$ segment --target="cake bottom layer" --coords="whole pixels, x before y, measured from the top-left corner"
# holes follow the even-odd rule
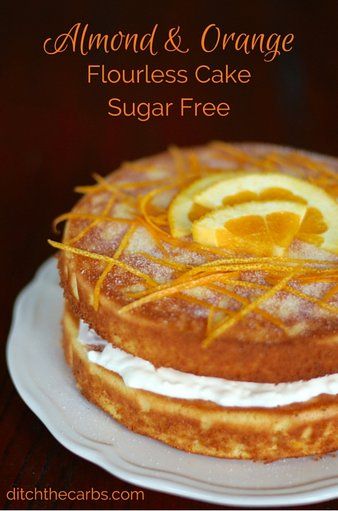
[[[79,388],[85,397],[133,431],[162,441],[172,446],[189,452],[219,457],[271,461],[283,458],[325,454],[338,449],[338,396],[323,395],[304,403],[275,408],[227,408],[206,401],[178,399],[127,387],[119,375],[93,363],[88,360],[86,347],[78,341],[79,322],[66,305],[63,323],[64,328],[63,343],[66,359],[72,369]]]

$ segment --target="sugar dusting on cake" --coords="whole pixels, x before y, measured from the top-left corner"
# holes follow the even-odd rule
[[[166,284],[179,277],[180,271],[165,264],[161,264],[161,260],[184,265],[188,268],[195,267],[218,258],[214,255],[196,251],[167,243],[164,237],[156,237],[156,228],[150,230],[140,224],[131,237],[120,259],[153,279],[158,284]],[[139,217],[138,202],[154,185],[152,181],[158,186],[158,181],[163,179],[164,185],[170,184],[167,177],[176,175],[172,160],[164,156],[161,162],[155,165],[141,161],[138,168],[146,167],[140,172],[130,164],[125,164],[125,170],[112,175],[108,179],[109,183],[125,185],[124,194],[133,198],[134,202],[129,202],[117,195],[111,208],[106,214],[132,222]],[[261,307],[279,318],[297,333],[305,333],[308,326],[307,318],[325,319],[332,316],[328,309],[322,308],[312,302],[283,290],[267,300]],[[131,225],[117,221],[102,221],[93,225],[77,244],[81,248],[113,257],[123,236]],[[186,294],[205,301],[215,306],[222,300],[230,310],[237,310],[240,303],[230,296],[233,291],[239,297],[250,301],[255,299],[259,293],[258,289],[232,284],[224,287],[229,292],[229,296],[222,296],[222,292],[210,291],[206,286],[187,290]],[[250,164],[240,164],[234,159],[221,158],[217,150],[204,150],[199,149],[196,153],[203,164],[218,170],[237,170],[241,167],[251,170]],[[315,259],[325,261],[338,261],[338,257],[313,245],[296,241],[290,247],[288,256],[297,259]],[[80,211],[89,211],[95,215],[101,215],[111,195],[107,190],[102,190],[81,201]],[[332,284],[325,282],[312,282],[301,285],[292,282],[288,286],[319,300],[330,290]],[[145,287],[141,278],[132,276],[120,268],[113,270],[115,282],[123,282],[128,289],[129,301],[131,286]],[[174,188],[170,190],[164,190],[153,198],[153,207],[165,211],[177,190]],[[239,279],[262,286],[266,284],[264,271],[244,271]],[[189,312],[197,317],[207,317],[210,309],[200,304],[190,302]],[[267,148],[249,145],[249,151],[251,155],[262,156]],[[91,223],[88,221],[78,223],[74,220],[70,227],[78,231]],[[138,179],[150,185],[134,189],[131,185]],[[171,297],[171,303],[180,303],[181,297]],[[281,170],[292,174],[295,170],[282,166]],[[333,295],[328,303],[335,303],[338,297]],[[130,279],[130,286],[126,284]],[[316,328],[312,321],[312,328]]]

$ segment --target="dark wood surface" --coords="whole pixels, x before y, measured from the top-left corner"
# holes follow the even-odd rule
[[[1,2],[1,114],[0,137],[1,185],[1,338],[5,347],[13,303],[18,292],[32,277],[36,269],[52,252],[45,240],[51,235],[51,221],[57,215],[69,209],[77,197],[72,191],[74,185],[89,183],[92,171],[108,173],[122,161],[159,151],[172,142],[180,145],[201,143],[211,139],[256,140],[292,145],[328,154],[336,154],[336,95],[337,85],[336,64],[336,1],[259,1],[252,2],[236,1],[206,2],[148,2],[138,3],[111,1],[50,3],[39,1],[19,4]],[[271,64],[264,64],[258,56],[244,57],[218,54],[209,60],[196,51],[186,61],[164,56],[152,63],[158,67],[192,67],[206,60],[221,68],[228,62],[241,67],[250,66],[254,71],[254,79],[250,87],[224,86],[204,87],[191,84],[186,87],[144,86],[106,88],[85,85],[85,67],[89,59],[68,55],[53,59],[44,55],[41,48],[44,37],[61,32],[77,21],[89,21],[95,29],[102,32],[125,26],[130,30],[147,30],[155,21],[166,27],[180,23],[192,44],[202,25],[215,21],[229,31],[272,32],[295,32],[295,51]],[[14,487],[85,490],[92,487],[98,490],[129,489],[133,487],[67,451],[57,442],[17,395],[10,381],[3,356],[1,362],[0,508],[58,509],[111,508],[111,502],[15,502],[6,500],[6,492]],[[174,118],[141,124],[133,120],[113,120],[106,115],[106,101],[109,96],[155,100],[179,97],[184,89],[184,95],[205,99],[230,101],[233,109],[229,119],[178,120]],[[212,505],[145,490],[145,500],[141,502],[119,502],[115,508],[182,509],[218,508]],[[95,61],[115,66],[145,65],[146,57],[115,56]],[[337,509],[338,500],[305,507],[309,509]]]

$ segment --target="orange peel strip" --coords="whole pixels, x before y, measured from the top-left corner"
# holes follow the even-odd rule
[[[122,307],[119,311],[120,314],[127,312],[150,302],[164,298],[185,290],[200,286],[213,280],[219,276],[217,275],[208,275],[195,280],[191,281],[184,282],[173,285],[166,284],[158,286],[156,290],[147,294],[147,295],[127,305]]]
[[[206,348],[210,346],[213,341],[231,327],[233,326],[250,313],[254,311],[258,306],[266,301],[272,297],[277,293],[282,290],[291,279],[296,275],[297,271],[302,271],[298,270],[290,273],[282,279],[275,285],[253,302],[250,303],[235,314],[230,318],[227,319],[223,322],[210,333],[205,339],[202,344],[202,347]]]
[[[86,234],[93,228],[101,222],[98,218],[91,222],[85,227],[74,237],[68,240],[68,244],[73,244],[80,240]],[[104,207],[102,212],[104,216],[109,215],[108,214],[112,207],[116,199],[114,195],[111,195],[108,201]]]
[[[334,313],[337,314],[338,312],[338,307],[336,307],[327,303],[322,301],[322,300],[302,292],[294,288],[289,286],[285,286],[285,291],[289,292],[298,297],[315,304],[324,309]]]
[[[101,185],[97,184],[93,184],[95,185],[84,185],[76,186],[74,189],[75,192],[81,194],[89,194],[98,192],[107,189]]]
[[[256,159],[232,145],[222,141],[216,141],[218,140],[211,142],[210,146],[215,149],[219,150],[228,154],[234,158],[236,160],[237,160],[242,163],[256,163]]]
[[[130,227],[125,234],[122,239],[119,246],[116,250],[114,254],[114,258],[119,258],[127,247],[131,237],[134,233],[138,225],[134,224],[130,226]]]
[[[169,256],[169,254],[165,247],[163,245],[161,238],[158,234],[158,233],[159,232],[146,222],[144,218],[138,217],[136,220],[139,224],[140,225],[144,227],[153,238],[155,243],[164,256]]]
[[[246,153],[246,152],[239,149],[230,144],[220,141],[214,141],[209,145],[213,148],[220,151],[228,154],[241,164],[250,164],[260,168],[263,170],[270,170],[271,172],[271,167],[269,161],[261,158],[257,158]]]
[[[80,256],[87,257],[94,260],[102,261],[107,263],[114,262],[115,265],[124,269],[128,272],[133,274],[144,280],[149,283],[149,285],[153,286],[157,285],[157,282],[146,274],[136,269],[124,262],[116,260],[111,257],[96,253],[87,251],[73,246],[51,240],[48,240],[48,243],[55,248],[75,254]]]
[[[321,300],[326,302],[328,301],[334,296],[338,293],[338,284],[337,284],[333,286],[324,294],[324,295]]]
[[[215,305],[205,300],[200,299],[193,296],[182,293],[177,294],[180,298],[189,302],[211,310],[214,307],[215,311],[219,311],[230,312],[229,310],[223,307]]]
[[[110,262],[112,263],[108,263],[98,279],[95,285],[93,293],[93,306],[94,310],[98,310],[99,306],[99,300],[100,296],[101,288],[105,279],[110,272],[114,266],[114,262]]]
[[[238,301],[243,304],[249,304],[251,301],[247,298],[237,294],[238,293],[233,292],[226,288],[218,286],[214,286],[208,285],[209,288],[222,293]],[[267,311],[261,308],[257,308],[256,313],[260,314],[263,318],[267,320],[282,330],[286,333],[287,329],[281,320]],[[238,283],[243,281],[236,281],[229,279],[226,283],[238,285]],[[270,288],[269,286],[266,286],[265,289]]]
[[[54,231],[60,222],[74,219],[93,220],[98,220],[103,222],[108,221],[106,222],[127,223],[133,223],[132,219],[123,218],[106,216],[102,215],[98,215],[87,213],[77,213],[69,212],[58,216],[53,222]]]
[[[119,188],[123,190],[138,188],[145,188],[150,187],[153,185],[163,184],[168,180],[166,179],[160,179],[162,180],[158,180],[138,181],[122,183],[119,183]]]
[[[123,192],[117,185],[110,183],[107,182],[105,178],[94,172],[93,177],[98,183],[100,185],[105,189],[128,201],[129,202],[135,203],[136,198],[129,194]]]
[[[216,307],[214,306],[212,306],[208,315],[206,329],[207,334],[209,333],[212,327],[212,325],[216,311]]]
[[[168,150],[173,159],[176,169],[179,175],[184,175],[184,173],[188,170],[187,165],[187,161],[185,157],[184,152],[180,150],[177,146],[173,145],[172,145],[168,147]]]
[[[213,266],[223,264],[255,263],[271,263],[275,262],[279,264],[289,263],[297,265],[302,264],[308,264],[329,265],[338,266],[338,260],[309,259],[299,258],[292,258],[281,256],[273,256],[271,257],[238,257],[219,259],[209,262],[203,264],[202,266]]]
[[[289,154],[290,159],[311,170],[316,171],[337,181],[338,177],[337,173],[326,165],[316,161],[309,157],[300,153],[297,152]]]
[[[103,283],[105,279],[114,266],[116,261],[111,261],[113,262],[108,263],[106,267],[100,276],[95,285],[93,295],[93,304],[94,310],[98,310],[100,294]],[[127,246],[130,239],[134,232],[137,227],[134,223],[130,227],[124,235],[121,241],[119,246],[115,252],[113,258],[118,259],[124,250]]]
[[[338,308],[325,303],[326,298],[324,297],[320,299],[307,294],[294,288],[291,286],[285,286],[284,290],[291,294],[292,294],[317,305],[331,312],[338,312]],[[265,289],[270,287],[268,286],[245,281],[238,281],[230,279],[226,282],[230,284],[234,282],[234,285],[243,287],[261,289]],[[337,286],[337,292],[338,290],[338,284]]]
[[[127,168],[134,171],[135,172],[143,172],[144,170],[152,168],[154,165],[148,161],[149,162],[137,161],[127,161],[123,162],[121,167],[123,168]]]
[[[150,260],[158,264],[175,269],[176,270],[181,271],[192,267],[191,265],[187,265],[183,263],[178,263],[174,261],[171,261],[163,259],[153,256],[150,254],[146,252],[140,252],[139,255],[141,255]]]

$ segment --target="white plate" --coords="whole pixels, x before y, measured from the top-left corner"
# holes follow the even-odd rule
[[[240,461],[225,460],[185,453],[143,436],[132,433],[85,400],[77,390],[69,368],[65,364],[60,343],[60,320],[62,309],[62,295],[58,282],[55,260],[48,260],[41,267],[33,280],[20,294],[15,305],[13,322],[7,348],[8,365],[12,379],[20,395],[60,443],[73,452],[102,467],[116,476],[139,486],[212,503],[240,506],[278,506],[308,504],[338,497],[338,457],[331,455],[318,460],[311,458],[285,460],[268,464]]]

